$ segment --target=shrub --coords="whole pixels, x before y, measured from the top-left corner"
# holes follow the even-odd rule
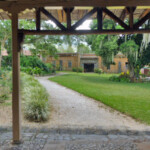
[[[120,82],[120,78],[117,76],[112,76],[108,79],[111,81]]]
[[[104,72],[102,71],[104,70],[100,69],[96,68],[98,69],[94,69],[94,72],[100,74]]]
[[[25,102],[24,113],[25,118],[31,121],[39,122],[48,120],[49,116],[49,109],[48,94],[45,89],[45,88],[41,86],[39,82],[31,76],[23,73],[22,76],[22,82],[23,88],[22,90],[24,102]]]
[[[42,71],[49,73],[50,71],[46,64],[42,62],[43,61],[38,58],[39,57],[33,56],[21,56],[20,59],[21,63],[20,61],[21,68],[30,68],[30,69],[25,70],[25,69],[22,70],[24,70],[27,72],[32,72],[31,71],[31,68],[40,68]],[[9,69],[10,70],[11,70],[12,62],[12,56],[7,56],[5,57],[4,57],[2,62],[2,66]],[[38,69],[35,69],[35,73],[37,70]],[[30,74],[32,73],[28,73]]]
[[[21,67],[21,71],[26,73],[30,75],[41,75],[42,73],[42,69],[41,69],[37,67],[33,68],[29,67],[27,68],[25,67]]]
[[[119,75],[121,76],[112,76],[108,79],[111,81],[120,82],[131,82],[131,80],[128,73],[125,73],[123,72]]]
[[[9,99],[10,94],[12,91],[12,85],[10,73],[4,70],[1,70],[0,73],[0,103],[4,103],[5,101]]]
[[[0,103],[3,103],[9,98],[8,93],[4,92],[3,91],[1,95],[0,93]]]
[[[80,68],[77,68],[77,72],[81,72],[79,73],[83,72],[83,68],[82,67],[78,67]]]
[[[73,73],[74,72],[77,72],[77,68],[72,68]]]
[[[83,72],[83,68],[81,67],[77,67],[79,68],[73,68],[72,71],[75,72],[81,72],[79,73]]]
[[[51,73],[55,73],[56,71],[56,69],[54,65],[49,63],[46,64],[46,65]]]

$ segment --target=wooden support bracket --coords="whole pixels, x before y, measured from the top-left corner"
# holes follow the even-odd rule
[[[104,12],[112,19],[121,25],[123,28],[128,29],[129,29],[129,26],[126,24],[112,12],[106,8],[103,8],[103,12]]]
[[[22,48],[22,45],[24,41],[25,35],[24,37],[24,33],[19,33],[18,31],[18,51],[20,52]]]
[[[103,26],[103,12],[102,8],[97,8],[97,20],[98,24],[97,22],[98,28],[98,30],[102,30]]]
[[[65,14],[66,12],[67,20],[67,29],[71,29],[71,14],[74,8],[64,8]]]
[[[44,14],[52,21],[62,30],[66,30],[66,29],[55,17],[44,8],[40,8],[41,12]]]
[[[36,12],[36,30],[40,30],[41,24],[41,13],[39,12],[41,12],[39,7],[38,9],[37,7]]]

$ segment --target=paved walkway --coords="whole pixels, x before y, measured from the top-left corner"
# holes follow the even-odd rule
[[[11,142],[12,135],[11,132],[3,132],[5,133],[0,133],[0,150],[150,150],[150,136],[135,136],[115,135],[86,135],[66,134],[58,134],[38,133],[23,133],[23,144],[17,145],[12,145]]]
[[[76,92],[51,81],[49,81],[47,77],[42,77],[38,78],[39,82],[45,87],[50,95],[50,102],[53,109],[51,116],[50,122],[49,126],[53,127],[56,126],[61,128],[66,127],[72,128],[75,127],[79,129],[92,128],[98,128],[112,130],[119,130],[126,131],[124,130],[139,131],[150,131],[150,126],[147,126],[143,124],[141,124],[137,122],[133,119],[114,110],[104,105],[103,104],[92,99],[84,96]]]

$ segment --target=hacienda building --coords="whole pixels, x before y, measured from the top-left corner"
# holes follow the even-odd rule
[[[58,53],[58,58],[50,57],[47,58],[46,62],[48,63],[52,63],[53,65],[53,66],[57,67],[61,70],[70,71],[74,68],[82,67],[84,70],[84,72],[94,72],[94,69],[99,69],[97,68],[103,69],[104,72],[111,73],[117,73],[126,72],[128,69],[128,63],[127,59],[122,53],[118,53],[114,58],[115,65],[110,65],[110,67],[108,68],[103,65],[103,62],[101,57],[94,54],[88,54],[70,53]]]

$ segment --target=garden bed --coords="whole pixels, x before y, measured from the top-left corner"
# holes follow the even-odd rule
[[[30,121],[40,122],[43,121],[47,121],[49,118],[49,107],[50,107],[48,99],[49,97],[47,92],[44,87],[42,87],[40,83],[33,77],[24,73],[21,73],[21,89],[23,112],[24,118],[25,118]],[[0,109],[7,114],[10,114],[11,116],[10,108],[12,104],[12,96],[11,98],[12,92],[12,85],[11,72],[5,71],[1,74],[0,85],[0,89],[1,87],[0,94]],[[7,113],[8,109],[10,111]],[[1,120],[3,118],[2,116]],[[5,120],[5,117],[4,118]]]

